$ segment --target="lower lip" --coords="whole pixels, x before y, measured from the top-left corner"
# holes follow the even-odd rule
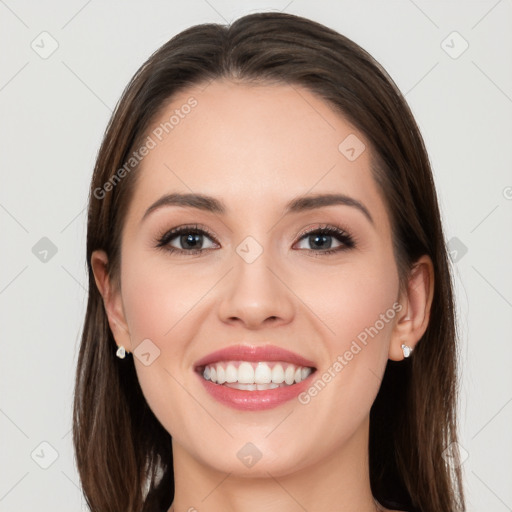
[[[252,391],[235,389],[224,385],[216,384],[203,378],[202,375],[196,372],[206,390],[218,401],[226,405],[239,410],[252,411],[256,411],[273,408],[285,403],[295,398],[310,385],[310,380],[316,372],[314,370],[307,378],[299,383],[294,384],[267,390],[258,390]]]

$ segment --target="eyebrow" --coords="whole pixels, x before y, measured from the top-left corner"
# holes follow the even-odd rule
[[[222,201],[211,196],[193,193],[171,193],[163,196],[153,203],[146,211],[141,220],[141,222],[145,219],[153,212],[163,207],[175,206],[189,208],[193,208],[217,214],[225,214],[228,209]],[[324,207],[335,205],[343,205],[352,207],[358,209],[374,226],[374,220],[366,207],[359,201],[349,196],[342,194],[317,194],[313,195],[301,196],[290,201],[285,207],[285,214],[292,213],[298,213]]]

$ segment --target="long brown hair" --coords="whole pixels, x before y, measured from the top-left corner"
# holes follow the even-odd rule
[[[425,512],[456,512],[464,509],[462,478],[458,464],[448,464],[443,456],[447,448],[457,462],[456,440],[457,358],[455,315],[451,275],[430,164],[419,129],[401,93],[382,67],[363,49],[344,36],[316,22],[293,15],[277,13],[255,13],[241,18],[229,25],[205,24],[192,27],[173,37],[146,61],[128,84],[110,120],[96,162],[90,190],[87,241],[87,262],[89,274],[89,296],[77,367],[74,404],[73,435],[77,464],[86,500],[92,511],[166,511],[175,497],[171,437],[151,411],[140,389],[132,357],[121,361],[115,357],[116,346],[91,267],[92,251],[103,248],[109,256],[109,277],[119,285],[120,246],[124,219],[136,182],[136,167],[113,186],[106,188],[144,138],[151,122],[173,95],[191,86],[222,78],[246,83],[299,85],[315,93],[362,132],[371,146],[373,175],[380,188],[391,220],[394,251],[402,287],[415,261],[425,253],[432,259],[435,276],[434,298],[428,327],[409,360],[388,363],[381,387],[370,413],[369,459],[371,488],[376,499],[386,507]]]

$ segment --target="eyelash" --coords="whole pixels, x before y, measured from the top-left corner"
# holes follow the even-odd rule
[[[205,235],[213,241],[218,244],[213,234],[207,228],[197,225],[187,225],[172,229],[157,237],[156,241],[156,247],[164,250],[172,254],[176,254],[183,256],[197,255],[213,249],[198,249],[184,250],[167,245],[175,238],[183,234],[196,234]],[[337,248],[324,250],[302,249],[314,254],[314,256],[323,256],[332,254],[354,248],[356,245],[354,238],[346,231],[335,226],[323,225],[300,233],[299,237],[299,241],[306,237],[315,234],[333,236],[339,240],[343,245]]]

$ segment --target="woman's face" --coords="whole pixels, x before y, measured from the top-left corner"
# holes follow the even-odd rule
[[[383,375],[400,309],[398,276],[392,248],[390,221],[370,168],[370,151],[366,138],[316,96],[298,86],[251,86],[216,80],[205,88],[191,88],[172,99],[148,132],[147,153],[142,160],[135,192],[126,218],[121,247],[121,289],[118,296],[119,323],[125,325],[127,338],[116,340],[132,352],[143,393],[155,415],[173,437],[175,453],[218,471],[255,476],[280,475],[306,468],[341,452],[350,457],[367,443],[368,416]],[[278,352],[256,353],[253,360],[244,352],[212,356],[219,363],[206,371],[220,378],[254,383],[254,373],[261,382],[288,380],[275,389],[243,390],[205,380],[201,360],[218,350],[240,346],[260,349],[271,346],[289,351],[306,362]],[[208,196],[212,201],[193,199],[189,205],[162,198],[179,194]],[[320,195],[344,196],[334,201],[311,200]],[[166,235],[172,228],[187,227],[182,233]],[[289,385],[298,374],[306,380]],[[340,232],[321,232],[322,227]]]

